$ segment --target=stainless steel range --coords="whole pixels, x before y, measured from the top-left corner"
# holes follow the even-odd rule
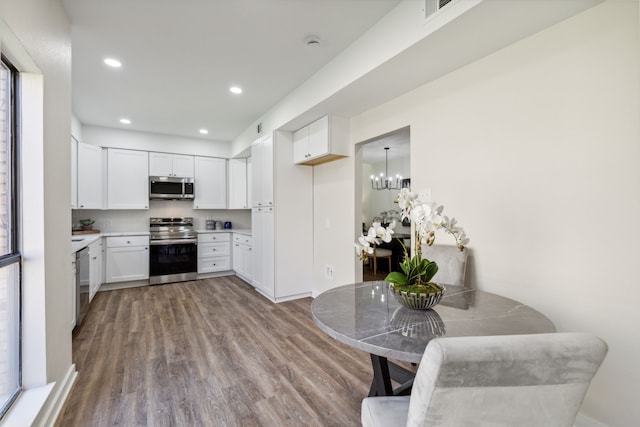
[[[150,285],[196,280],[197,276],[197,236],[193,226],[193,217],[185,217],[181,218],[150,218]]]

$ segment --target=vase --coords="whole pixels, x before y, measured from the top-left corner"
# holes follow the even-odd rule
[[[439,303],[445,291],[445,288],[439,291],[435,291],[427,293],[422,293],[418,294],[414,293],[409,293],[395,289],[394,285],[390,282],[389,288],[393,293],[396,300],[401,304],[412,309],[421,310],[426,310],[431,308]]]
[[[82,230],[86,231],[91,230],[93,229],[93,225],[81,225]]]

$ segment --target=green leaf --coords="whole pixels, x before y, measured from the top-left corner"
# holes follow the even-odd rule
[[[436,261],[430,261],[423,258],[421,268],[421,277],[423,281],[428,282],[433,278],[438,271],[438,267]]]
[[[401,285],[405,285],[409,283],[407,276],[399,272],[391,272],[386,276],[384,280],[391,283]]]

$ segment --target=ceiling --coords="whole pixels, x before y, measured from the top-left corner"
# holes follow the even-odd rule
[[[398,4],[397,0],[62,0],[72,25],[72,68],[73,112],[82,124],[118,128],[219,141],[232,141],[265,112],[343,50]],[[109,68],[102,62],[108,56],[122,61],[122,68]],[[234,84],[244,89],[241,95],[230,94],[229,89]],[[308,46],[310,37],[319,40],[319,45]],[[129,119],[131,124],[120,124],[121,117]],[[199,134],[199,129],[208,129],[208,135]]]
[[[385,148],[389,146],[388,155],[388,160],[391,161],[409,157],[410,155],[410,128],[406,127],[392,133],[370,141],[362,145],[362,163],[373,164],[381,163],[385,161]]]

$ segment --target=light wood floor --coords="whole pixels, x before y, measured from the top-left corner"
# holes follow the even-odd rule
[[[317,328],[310,317],[311,298],[277,304],[272,304],[235,276],[184,283],[136,288],[98,293],[83,324],[75,334],[73,341],[73,359],[79,373],[78,379],[57,422],[58,427],[91,426],[360,426],[360,403],[368,392],[372,377],[369,355],[346,346],[330,338]]]

